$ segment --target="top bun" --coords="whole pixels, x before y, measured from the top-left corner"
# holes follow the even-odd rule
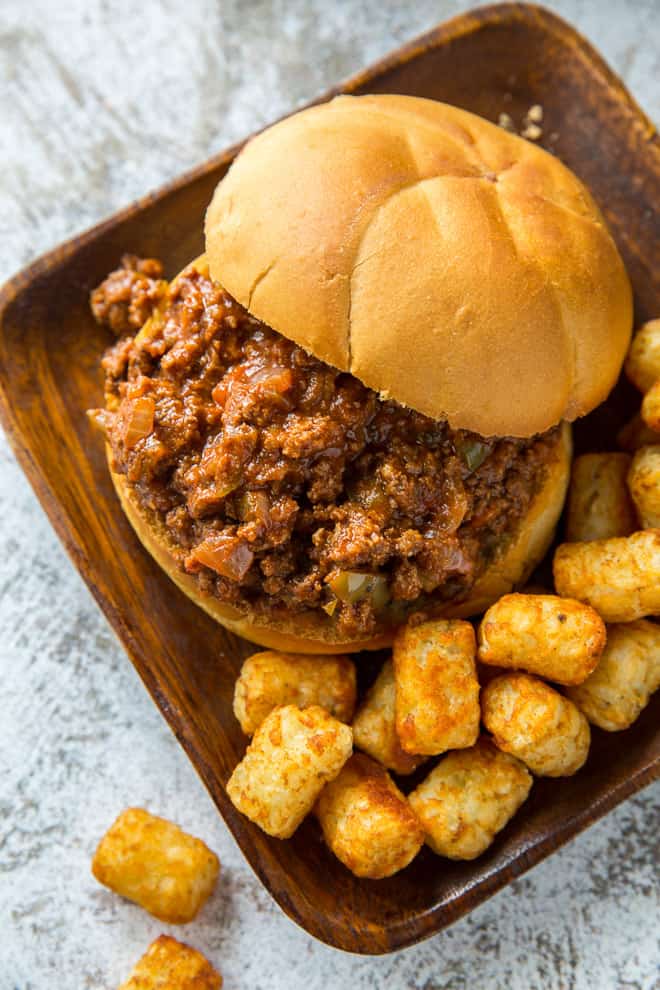
[[[633,328],[631,289],[621,258],[590,193],[568,169],[547,152],[474,115],[439,102],[403,96],[340,97],[287,118],[250,141],[217,188],[206,217],[206,248],[212,277],[256,317],[325,362],[350,373],[378,392],[429,416],[484,435],[529,436],[586,413],[603,401],[616,381]]]

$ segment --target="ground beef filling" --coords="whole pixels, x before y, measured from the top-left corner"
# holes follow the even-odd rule
[[[262,615],[324,609],[346,637],[366,636],[416,610],[431,615],[435,603],[466,596],[478,576],[526,511],[553,454],[553,433],[529,440],[484,439],[385,401],[350,375],[332,369],[252,317],[220,287],[192,267],[167,289],[158,263],[129,258],[92,294],[93,313],[123,336],[104,356],[107,409],[96,414],[112,449],[115,470],[125,475],[140,505],[156,513],[168,529],[183,569],[196,576],[202,591]],[[155,308],[154,320],[136,338],[131,335]]]

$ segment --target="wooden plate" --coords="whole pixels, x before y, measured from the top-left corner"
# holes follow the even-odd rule
[[[91,320],[87,295],[125,252],[162,257],[171,275],[202,250],[202,216],[213,190],[238,150],[233,148],[37,261],[5,286],[0,297],[0,392],[2,420],[24,470],[67,549],[120,638],[152,696],[188,754],[251,865],[285,912],[313,935],[337,947],[360,953],[382,953],[414,943],[451,923],[652,779],[660,764],[657,698],[631,730],[617,736],[596,732],[588,766],[573,779],[536,782],[530,800],[485,856],[472,863],[450,863],[424,850],[410,868],[390,881],[357,881],[325,850],[313,821],[304,824],[291,842],[271,840],[234,811],[223,788],[245,742],[231,711],[233,683],[242,661],[254,648],[223,631],[179,593],[141,548],[121,512],[111,485],[100,439],[88,423],[84,410],[102,403],[99,358],[109,339]],[[659,220],[654,208],[660,200],[660,145],[655,130],[596,52],[566,24],[541,9],[510,4],[478,10],[441,26],[329,93],[399,92],[442,99],[496,120],[503,110],[518,122],[533,103],[543,104],[545,142],[587,182],[611,224],[634,284],[638,319],[660,314]],[[578,432],[600,447],[611,446],[613,429],[631,398],[625,389]]]

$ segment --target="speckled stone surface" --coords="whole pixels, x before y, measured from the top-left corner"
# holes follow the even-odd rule
[[[201,835],[220,855],[224,867],[217,891],[197,922],[177,933],[207,953],[224,974],[227,990],[335,990],[376,990],[484,990],[649,990],[660,986],[658,875],[660,788],[650,788],[443,934],[411,950],[376,960],[346,956],[315,942],[286,919],[254,878],[191,768],[63,551],[2,438],[0,458],[0,990],[114,990],[163,925],[94,883],[88,867],[96,841],[121,808],[142,804]],[[470,5],[446,0],[267,3],[94,0],[4,0],[0,5],[0,277],[5,277],[39,253],[353,72],[403,41]],[[567,0],[549,5],[573,21],[599,46],[650,115],[660,121],[660,9],[657,0]]]

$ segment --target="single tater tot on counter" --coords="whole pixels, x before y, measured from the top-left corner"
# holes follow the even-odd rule
[[[411,774],[426,758],[407,753],[402,747],[395,726],[395,681],[393,661],[389,658],[383,665],[375,681],[367,693],[364,701],[357,711],[352,726],[355,747],[367,753],[385,767],[400,775]]]
[[[606,630],[604,622],[593,608],[574,599],[563,598],[553,595],[514,594],[504,595],[486,611],[478,630],[478,659],[480,663],[490,664],[509,669],[523,670],[562,684],[577,684],[583,682],[596,665],[606,643]]]
[[[621,428],[616,437],[618,446],[623,450],[633,453],[642,446],[660,443],[660,433],[650,429],[644,422],[639,412]]]
[[[155,917],[171,924],[183,924],[192,920],[209,897],[215,885],[220,866],[217,856],[199,839],[184,832],[176,825],[141,808],[130,808],[123,811],[100,841],[92,862],[92,873],[98,881],[123,897],[136,903]]]
[[[475,665],[476,643],[473,627],[464,620],[433,620],[414,626],[407,626],[397,632],[394,640],[393,653],[396,687],[396,731],[405,752],[435,756],[447,750],[472,746],[477,739],[479,727],[479,686]]]
[[[482,737],[473,747],[446,755],[408,798],[426,833],[426,842],[436,854],[456,860],[472,860],[485,851],[527,798],[533,782],[532,776],[521,761],[497,748],[489,739]]]
[[[127,980],[121,984],[119,990],[220,990],[223,981],[220,975],[202,954],[190,946],[166,935],[161,935],[152,943],[133,969]]]
[[[337,777],[324,788],[318,800],[315,811],[328,847],[347,868],[358,877],[379,879],[391,876],[406,867],[418,853],[424,841],[424,832],[407,800],[393,782],[387,770],[365,754],[355,753],[344,766]]]
[[[291,704],[273,710],[257,729],[243,759],[235,769],[227,785],[227,792],[234,806],[267,833],[278,838],[289,838],[312,808],[323,786],[337,775],[352,753],[352,729],[331,716],[319,706],[311,706],[302,710]]]
[[[318,704],[341,722],[349,722],[353,716],[356,698],[356,676],[354,663],[347,656],[327,656],[291,654],[268,650],[254,654],[245,661],[235,685],[234,700],[234,712],[244,733],[251,736],[274,708],[289,704],[302,708]]]
[[[641,411],[641,415],[643,420],[650,429],[656,432],[660,431],[660,378],[651,387],[646,393],[642,402]]]
[[[627,484],[627,475],[631,461],[630,456],[622,452],[607,453],[592,453],[579,456],[573,462],[568,501],[566,532],[566,540],[570,542],[595,540],[628,535],[637,528],[637,521]]]
[[[634,335],[624,366],[625,372],[628,378],[641,392],[646,393],[660,376],[660,319],[653,319],[642,326]]]
[[[660,613],[660,529],[649,529],[636,532],[627,537],[587,542],[563,544],[556,549],[553,568],[556,589],[559,595],[578,599],[591,605],[606,622],[627,622],[646,616]]]
[[[655,445],[643,447],[635,453],[627,478],[630,492],[643,528],[660,528],[660,442]]]
[[[590,731],[588,721],[575,704],[539,679],[524,673],[513,673],[496,678],[484,690],[482,696],[482,715],[484,724],[498,748],[520,759],[535,775],[554,777],[571,775],[577,772],[587,759],[590,743]]]
[[[569,689],[567,694],[586,716],[591,723],[607,731],[614,732],[626,729],[633,724],[647,704],[652,694],[660,685],[660,626],[647,620],[638,620],[628,624],[615,624],[608,627],[608,642],[604,653],[595,670],[583,684]]]

